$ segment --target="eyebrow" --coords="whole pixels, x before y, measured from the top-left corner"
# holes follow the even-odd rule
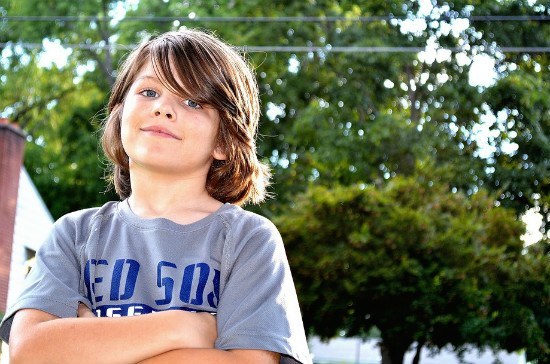
[[[138,81],[144,79],[151,79],[155,81],[159,81],[160,83],[160,79],[155,75],[156,76],[150,75],[145,75],[141,76],[135,79],[135,81]]]

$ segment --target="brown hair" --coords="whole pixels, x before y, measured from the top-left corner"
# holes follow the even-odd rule
[[[269,167],[259,161],[256,154],[256,136],[260,111],[257,83],[249,65],[236,50],[211,34],[196,30],[183,30],[164,33],[140,44],[125,60],[113,87],[107,107],[108,115],[103,125],[101,140],[104,151],[111,164],[110,178],[119,197],[123,199],[131,195],[130,175],[128,157],[123,148],[120,134],[122,106],[129,89],[140,69],[150,60],[157,76],[169,90],[179,95],[192,95],[193,100],[201,104],[209,105],[218,111],[220,118],[217,145],[225,153],[227,160],[222,161],[214,160],[207,176],[206,188],[209,194],[219,201],[240,204],[248,202],[259,203],[266,197],[266,189],[269,183],[270,176]]]

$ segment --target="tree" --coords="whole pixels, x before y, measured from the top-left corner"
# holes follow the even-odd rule
[[[539,338],[535,339],[534,343],[527,348],[526,353],[526,357],[527,361],[535,363],[546,363],[550,361],[550,262],[550,240],[547,238],[530,246],[525,256],[527,260],[527,274],[521,275],[527,278],[520,282],[522,295],[521,300],[532,307],[532,311],[539,326]]]
[[[108,87],[111,82],[113,65],[109,52],[98,52],[92,48],[68,50],[65,65],[40,63],[42,52],[17,46],[18,41],[41,43],[45,39],[71,44],[76,43],[91,44],[104,40],[108,23],[108,14],[96,11],[99,9],[108,12],[116,2],[101,1],[80,3],[66,2],[37,3],[24,1],[9,1],[5,9],[10,16],[34,14],[64,16],[69,15],[77,17],[92,14],[97,15],[97,19],[86,22],[68,21],[30,23],[26,22],[3,22],[2,41],[11,41],[11,45],[3,50],[7,56],[1,66],[3,75],[0,81],[0,109],[3,115],[18,123],[28,135],[26,148],[25,165],[55,219],[67,212],[87,206],[99,205],[114,197],[114,193],[105,193],[106,187],[103,180],[102,155],[98,147],[97,136],[102,110],[106,101]]]
[[[85,81],[76,82],[72,81],[78,76],[72,67],[38,66],[35,60],[37,54],[31,53],[29,61],[22,61],[10,68],[5,74],[0,91],[2,96],[0,106],[11,110],[9,118],[21,126],[27,135],[24,162],[53,215],[57,217],[71,210],[102,203],[113,197],[111,193],[103,193],[107,190],[102,180],[103,170],[100,160],[101,153],[97,141],[98,120],[93,121],[93,116],[103,108],[105,94],[93,83]]]
[[[487,183],[511,202],[519,213],[540,203],[543,213],[547,165],[535,162],[524,177],[519,177],[516,168],[500,168],[510,156],[518,160],[512,164],[518,166],[526,153],[511,155],[506,148],[509,135],[531,135],[520,130],[525,122],[516,122],[507,133],[492,141],[492,146],[502,153],[499,160],[480,158],[475,130],[482,123],[487,108],[498,114],[502,106],[485,100],[505,100],[519,97],[507,96],[506,79],[513,67],[530,75],[537,68],[544,85],[546,54],[533,57],[523,54],[499,52],[501,46],[545,46],[548,30],[541,21],[511,22],[463,21],[463,17],[506,14],[545,15],[549,9],[527,1],[456,1],[451,4],[435,3],[428,7],[417,1],[368,2],[360,6],[350,1],[320,1],[313,7],[303,3],[284,1],[266,7],[261,0],[243,3],[152,1],[128,2],[96,0],[79,3],[60,1],[37,4],[27,0],[7,2],[4,9],[8,16],[27,15],[72,16],[68,20],[34,22],[8,21],[3,23],[2,41],[40,42],[45,38],[65,44],[81,44],[85,47],[73,49],[70,57],[74,65],[91,67],[83,76],[107,94],[116,64],[129,46],[138,42],[147,34],[186,26],[207,27],[237,46],[257,45],[320,46],[321,50],[309,52],[249,52],[249,57],[256,68],[261,89],[264,116],[262,121],[260,151],[263,157],[270,160],[275,171],[274,191],[279,199],[262,210],[266,215],[288,202],[287,196],[304,190],[311,180],[328,186],[336,180],[343,184],[389,178],[413,172],[415,161],[430,157],[440,165],[449,164],[448,172],[455,175],[454,188],[471,193]],[[468,74],[473,57],[484,53],[496,62],[497,77],[504,86],[496,88],[471,87]],[[217,22],[200,18],[218,15],[252,17],[256,16],[339,17],[339,20],[311,21]],[[391,46],[427,46],[428,52],[335,53],[330,50],[337,46],[350,47]],[[529,104],[522,108],[521,117],[530,118],[540,113],[543,120],[538,122],[545,135],[545,105]],[[528,190],[519,191],[535,170],[538,185]],[[510,124],[499,121],[493,125],[495,129]],[[528,88],[524,99],[537,90]],[[3,110],[19,107],[5,103]],[[464,49],[454,53],[445,48]],[[91,117],[100,110],[90,110]],[[530,160],[538,157],[534,150]]]
[[[328,250],[317,250],[319,263],[310,274],[298,274],[297,285],[311,288],[301,290],[301,298],[311,306],[321,294],[336,306],[323,308],[314,319],[308,312],[306,325],[327,338],[335,326],[350,333],[365,333],[375,319],[362,320],[347,311],[362,313],[363,301],[378,308],[368,295],[352,295],[355,281],[362,282],[363,267],[377,266],[375,256],[397,259],[378,273],[378,289],[384,289],[384,283],[409,279],[411,293],[405,289],[402,297],[416,300],[418,307],[403,311],[403,315],[423,315],[422,326],[411,334],[399,322],[391,331],[391,317],[377,317],[377,325],[384,326],[385,347],[398,354],[406,343],[392,343],[391,336],[400,326],[409,344],[411,340],[433,348],[442,346],[444,340],[458,347],[467,340],[480,346],[521,347],[527,337],[542,344],[528,347],[529,356],[544,358],[548,331],[544,309],[537,310],[525,302],[531,301],[543,304],[545,291],[519,291],[520,285],[547,287],[529,274],[545,276],[544,257],[518,255],[520,240],[501,242],[513,246],[508,256],[467,227],[499,226],[497,220],[510,221],[509,237],[517,237],[518,221],[512,223],[509,210],[495,209],[490,201],[513,208],[518,216],[528,208],[538,208],[548,222],[548,53],[505,51],[503,47],[548,47],[549,24],[544,20],[488,20],[491,15],[549,15],[550,9],[533,0],[422,2],[414,0],[392,0],[379,2],[317,0],[314,6],[307,2],[133,1],[90,0],[76,3],[65,0],[40,2],[7,0],[0,11],[7,15],[70,16],[61,20],[32,22],[4,18],[0,24],[0,43],[5,44],[2,62],[0,63],[0,114],[18,120],[29,134],[26,165],[56,217],[69,210],[100,204],[114,195],[106,195],[95,138],[115,68],[129,47],[149,34],[183,27],[207,27],[230,43],[244,47],[255,70],[262,97],[260,156],[269,161],[275,173],[274,199],[261,207],[248,207],[269,217],[281,218],[289,211],[307,213],[309,206],[295,197],[341,192],[364,186],[370,197],[361,197],[377,213],[383,210],[389,220],[400,218],[410,222],[410,226],[380,225],[377,236],[392,233],[390,238],[404,245],[411,237],[432,242],[431,250],[411,251],[411,261],[403,262],[381,242],[363,255],[360,246],[344,244]],[[434,191],[435,206],[446,206],[457,215],[439,214],[407,204],[398,187],[417,182],[425,191]],[[67,46],[69,53],[67,66],[45,68],[37,63],[43,53],[23,45],[41,43],[45,39]],[[479,85],[470,77],[478,56],[495,63],[493,83]],[[343,222],[329,230],[310,231],[318,242],[335,237],[353,240],[345,234],[356,228]],[[250,46],[318,46],[307,52],[250,51]],[[401,52],[335,52],[336,47],[395,47]],[[453,314],[467,319],[459,329],[446,317],[447,304],[457,310]],[[308,250],[289,248],[290,260],[308,262]],[[418,287],[415,284],[417,267],[425,278],[443,283]],[[265,17],[240,21],[216,21],[207,17]],[[525,317],[524,326],[509,326],[507,317]],[[483,277],[475,253],[487,259]],[[511,286],[483,285],[499,278]],[[419,202],[429,198],[409,185]],[[445,270],[456,261],[465,264],[463,269]],[[471,241],[482,241],[481,250],[472,252]],[[339,324],[324,328],[316,319]],[[333,255],[340,260],[330,276]],[[490,124],[488,137],[478,131]],[[512,340],[512,330],[526,335]],[[418,47],[425,50],[412,52],[402,47]],[[317,293],[312,289],[320,286],[329,293]],[[332,296],[347,297],[345,305]],[[468,308],[488,307],[486,312]],[[391,273],[394,264],[403,269]],[[282,20],[281,16],[304,17]],[[532,268],[523,266],[527,258]]]
[[[306,328],[326,338],[334,337],[342,330],[349,336],[364,335],[373,327],[380,329],[383,363],[402,363],[404,353],[416,342],[418,351],[424,346],[438,350],[450,343],[458,351],[466,344],[489,345],[496,349],[518,350],[536,343],[548,345],[538,321],[533,318],[536,305],[518,299],[525,288],[523,279],[533,279],[534,275],[523,274],[522,244],[519,238],[523,228],[510,210],[494,206],[493,199],[481,192],[470,198],[461,193],[449,193],[447,184],[430,182],[423,176],[405,178],[397,177],[382,187],[371,185],[339,186],[332,188],[316,186],[296,198],[291,208],[275,220],[285,240],[301,300]]]
[[[487,103],[494,114],[498,115],[500,120],[493,124],[491,128],[498,136],[500,147],[495,150],[491,165],[493,172],[490,176],[490,186],[500,193],[499,199],[504,205],[515,208],[519,213],[535,206],[543,216],[544,231],[549,231],[550,223],[550,153],[550,92],[545,85],[549,83],[548,72],[517,70],[504,79],[498,82],[487,94]],[[548,66],[548,59],[540,59],[531,59],[532,67],[537,67],[538,62],[545,62]],[[506,147],[514,149],[512,153],[507,153]]]

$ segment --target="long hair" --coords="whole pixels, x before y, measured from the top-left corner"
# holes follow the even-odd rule
[[[141,43],[125,60],[113,87],[107,107],[108,115],[104,121],[101,142],[105,153],[111,164],[109,178],[120,198],[125,199],[131,195],[129,160],[121,142],[121,118],[123,105],[128,91],[140,70],[147,62],[151,62],[157,76],[170,91],[179,95],[192,95],[193,100],[217,109],[220,117],[217,145],[227,156],[226,160],[214,160],[209,170],[206,182],[206,189],[211,196],[219,201],[237,204],[258,203],[264,200],[271,175],[268,166],[258,160],[256,152],[256,138],[260,113],[260,109],[257,83],[251,68],[245,59],[233,48],[211,34],[196,30],[180,30],[161,34]]]

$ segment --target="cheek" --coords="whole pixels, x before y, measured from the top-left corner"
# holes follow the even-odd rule
[[[126,114],[123,109],[121,116],[120,131],[122,145],[125,150],[127,149],[129,138],[130,140],[130,129],[128,121]]]
[[[121,144],[124,151],[127,155],[132,154],[133,146],[136,144],[133,142],[134,136],[133,138],[131,130],[126,123],[121,123]]]
[[[128,138],[128,128],[124,126],[126,125],[123,123],[121,123],[121,131],[120,133],[121,137],[121,141],[123,148],[124,149],[126,150]]]

